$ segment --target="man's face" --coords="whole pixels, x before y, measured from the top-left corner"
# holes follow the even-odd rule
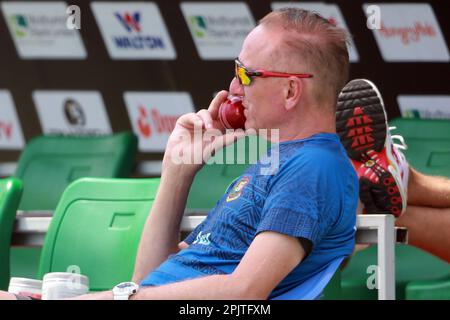
[[[284,114],[284,101],[281,86],[285,79],[275,78],[266,78],[254,77],[250,86],[242,86],[236,78],[231,81],[229,90],[232,95],[243,96],[243,105],[245,109],[244,113],[247,119],[245,126],[246,129],[266,129],[279,128]],[[275,32],[272,32],[260,26],[258,26],[249,34],[244,42],[242,49],[239,55],[239,59],[246,68],[253,69],[263,69],[273,71],[277,70],[277,60],[275,54],[277,36]]]

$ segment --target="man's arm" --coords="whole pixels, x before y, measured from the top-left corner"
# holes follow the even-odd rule
[[[148,218],[144,227],[136,259],[133,281],[139,283],[149,273],[163,262],[169,255],[178,251],[184,246],[181,242],[179,245],[179,238],[180,226],[193,176],[189,175],[182,175],[182,172],[167,171],[162,175],[160,185],[155,200]]]
[[[267,299],[273,290],[301,261],[305,256],[305,252],[297,238],[274,232],[267,231],[259,234],[254,240],[236,269],[231,275],[214,275],[157,287],[144,287],[131,299]]]
[[[238,138],[245,136],[245,131],[225,132],[218,119],[218,111],[221,103],[226,99],[228,91],[220,91],[212,101],[208,109],[201,110],[196,113],[185,114],[179,118],[169,138],[163,159],[161,181],[156,198],[146,222],[142,235],[136,259],[134,273],[132,278],[134,282],[139,282],[166,259],[170,254],[174,253],[187,246],[187,244],[180,243],[178,247],[181,220],[183,215],[190,187],[196,174],[206,160],[217,150],[232,143]],[[210,140],[203,140],[202,135],[205,131],[209,131],[211,137],[216,137]],[[187,156],[186,159],[191,159],[192,163],[179,162],[181,155]],[[200,155],[200,163],[194,162],[196,153]],[[200,136],[199,140],[194,138]]]

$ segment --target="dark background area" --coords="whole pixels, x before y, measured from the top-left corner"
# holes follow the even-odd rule
[[[172,61],[146,60],[134,61],[112,60],[109,56],[88,0],[80,1],[66,1],[66,3],[80,6],[82,14],[80,31],[88,57],[84,60],[20,60],[3,16],[0,14],[0,88],[11,91],[26,142],[35,136],[41,135],[42,131],[32,97],[32,90],[94,90],[101,91],[113,132],[132,130],[123,96],[123,91],[188,91],[191,95],[197,110],[208,106],[213,93],[221,89],[226,89],[233,76],[233,61],[205,61],[198,56],[196,48],[180,8],[181,1],[177,0],[154,1],[158,6],[166,24],[177,53],[177,59]],[[450,90],[450,63],[388,63],[383,60],[373,34],[366,26],[366,18],[362,7],[362,3],[370,3],[375,1],[348,0],[344,1],[321,1],[338,4],[350,31],[353,35],[360,59],[358,63],[351,63],[350,78],[368,78],[377,84],[383,94],[389,118],[400,116],[396,98],[398,94],[448,94]],[[436,16],[448,46],[450,42],[450,0],[424,1],[397,1],[380,1],[380,2],[413,3],[430,3]],[[241,0],[247,3],[256,22],[271,10],[271,0]],[[0,150],[0,162],[16,162],[20,154],[20,151]],[[137,161],[161,159],[162,154],[139,153]]]

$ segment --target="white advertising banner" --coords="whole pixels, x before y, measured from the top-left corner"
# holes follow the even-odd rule
[[[111,58],[116,59],[134,60],[161,59],[169,60],[176,59],[176,52],[173,46],[171,39],[159,10],[156,4],[152,2],[92,2],[91,7],[99,27],[108,51]]]
[[[254,19],[246,3],[234,2],[185,2],[181,4],[181,9],[197,49],[199,56],[204,60],[227,60],[236,58],[240,52],[243,41],[249,32],[254,28],[255,24]]]
[[[101,94],[95,91],[51,91],[37,90],[32,94],[43,132],[47,134],[78,135],[96,135],[111,134],[111,128]]]
[[[22,149],[24,145],[24,140],[22,130],[18,118],[12,97],[9,91],[5,90],[0,90],[0,149]]]
[[[402,117],[416,118],[439,119],[450,119],[450,95],[399,95],[397,98],[398,103],[401,113]]]
[[[446,62],[450,61],[450,55],[439,25],[432,8],[429,3],[376,4],[364,4],[363,7],[367,15],[366,9],[371,5],[379,8],[380,18],[380,29],[376,29],[372,30],[384,60],[390,62]]]
[[[183,114],[195,111],[191,97],[188,93],[184,92],[124,92],[124,99],[132,126],[134,133],[139,137],[139,150],[143,152],[164,152],[168,138],[174,127],[177,119]]]
[[[23,59],[85,59],[87,55],[78,29],[68,29],[66,24],[69,16],[66,12],[68,5],[64,2],[34,2],[2,2],[1,6],[7,25],[16,47],[19,56]]]

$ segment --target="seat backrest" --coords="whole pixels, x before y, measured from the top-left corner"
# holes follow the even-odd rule
[[[73,181],[82,177],[103,177],[108,178],[129,177],[132,169],[137,148],[137,137],[131,133],[126,132],[108,136],[88,137],[56,136],[42,136],[32,139],[27,145],[20,157],[15,175],[23,181],[24,187],[24,193],[19,208],[23,210],[54,210],[64,189]]]
[[[399,134],[403,136],[408,147],[405,153],[409,163],[415,168],[424,174],[439,175],[450,177],[450,120],[444,120],[417,119],[401,118],[396,118],[389,124],[398,128],[391,133],[394,134]]]
[[[55,212],[45,239],[40,262],[39,273],[39,278],[50,272],[79,272],[89,277],[91,291],[111,289],[115,285],[124,281],[130,281],[133,273],[135,258],[141,235],[145,222],[155,198],[160,179],[119,179],[83,178],[74,182],[65,190]]]
[[[224,193],[229,185],[247,169],[250,164],[254,163],[258,160],[260,155],[266,152],[268,148],[267,141],[255,136],[248,136],[225,148],[217,152],[197,174],[191,187],[186,207],[191,210],[209,210],[214,207],[216,203]]]
[[[22,184],[20,180],[13,178],[9,178],[5,179],[0,179],[0,290],[6,290],[9,282],[10,274],[10,245],[12,232],[17,210],[22,193]]]
[[[280,295],[272,299],[274,300],[313,300],[320,299],[323,292],[325,288],[332,278],[335,273],[338,269],[342,262],[345,257],[341,257],[334,260],[327,265],[324,269],[308,279],[301,284],[287,292]]]

